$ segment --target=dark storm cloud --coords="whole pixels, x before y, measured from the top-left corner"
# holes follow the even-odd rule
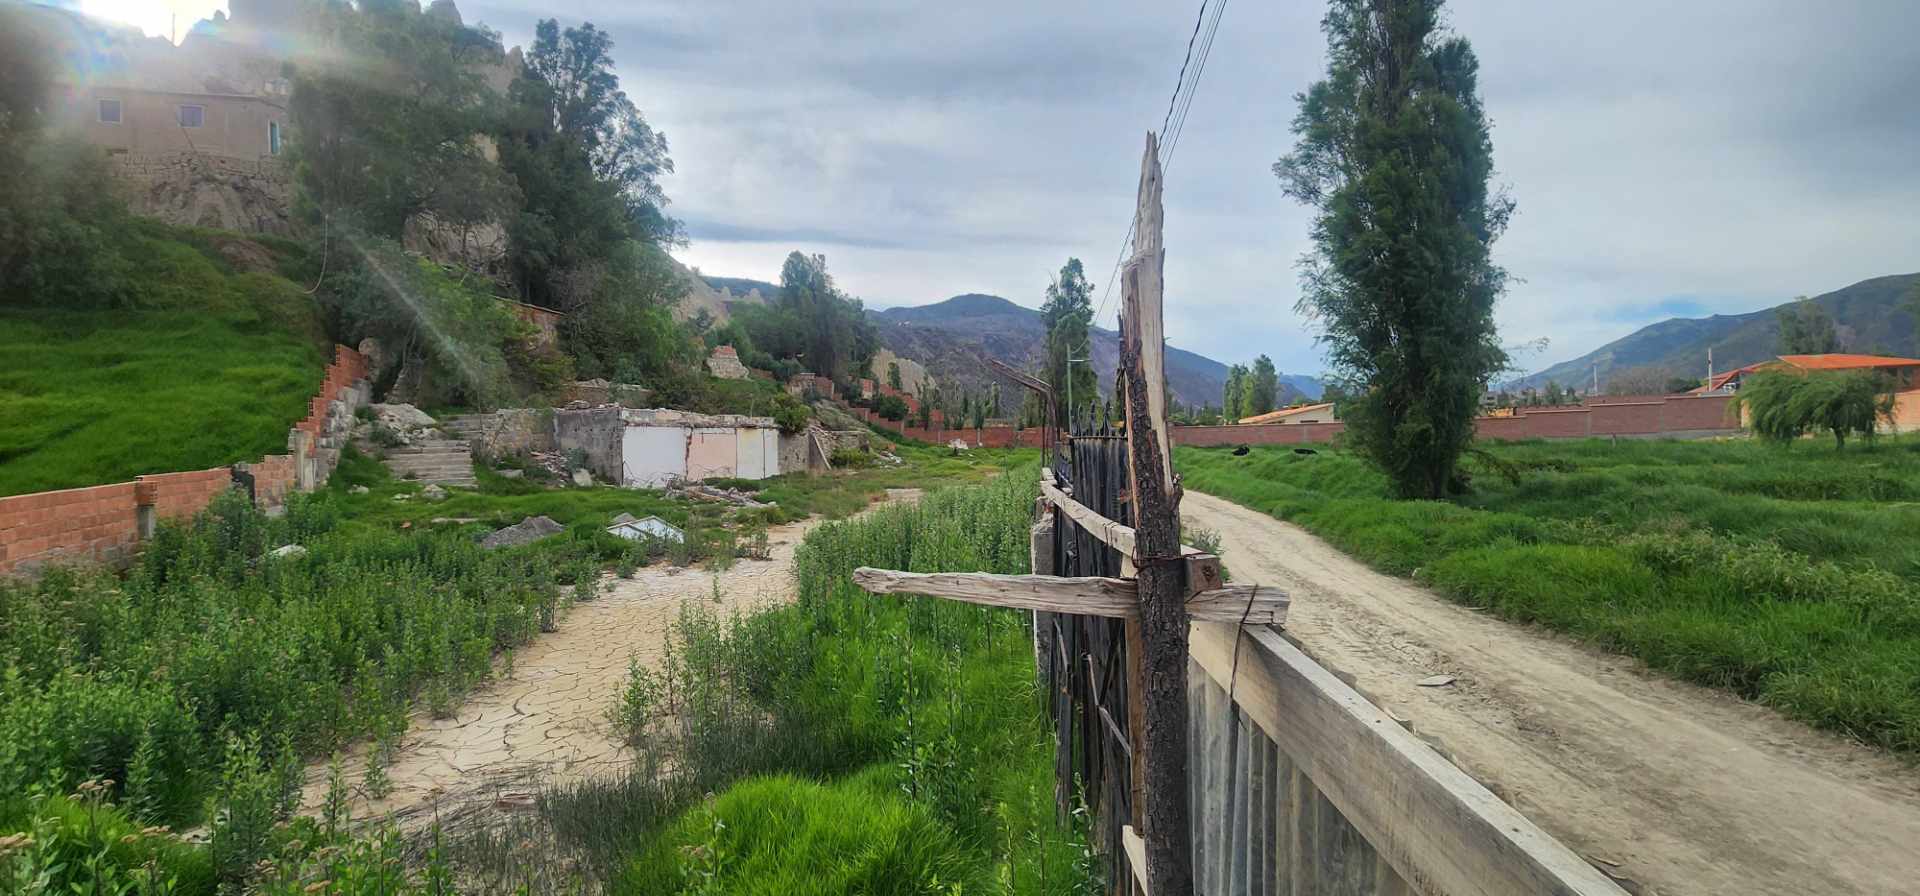
[[[694,239],[683,257],[711,272],[772,278],[790,249],[825,252],[840,283],[876,304],[923,303],[966,291],[994,292],[1031,306],[1067,255],[1078,255],[1103,290],[1131,210],[1143,132],[1160,124],[1197,4],[1117,0],[1109,3],[637,2],[613,5],[556,0],[548,4],[462,4],[462,11],[524,44],[538,16],[594,22],[614,34],[625,87],[672,143],[677,172],[666,184]],[[1594,5],[1455,1],[1449,20],[1478,50],[1500,174],[1520,209],[1496,256],[1518,279],[1498,314],[1507,343],[1549,336],[1553,347],[1529,366],[1573,355],[1669,314],[1738,311],[1888,273],[1920,269],[1920,101],[1920,3],[1878,0],[1833,3],[1634,0]],[[1286,370],[1318,370],[1310,324],[1292,313],[1310,214],[1284,197],[1267,167],[1291,145],[1292,97],[1324,69],[1319,4],[1230,4],[1185,132],[1167,167],[1169,328],[1174,343],[1232,362],[1266,351]]]

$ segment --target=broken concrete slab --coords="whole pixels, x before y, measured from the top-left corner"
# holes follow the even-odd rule
[[[527,544],[564,531],[564,527],[547,516],[540,515],[526,518],[521,523],[498,530],[485,537],[481,542],[482,548],[491,549]]]

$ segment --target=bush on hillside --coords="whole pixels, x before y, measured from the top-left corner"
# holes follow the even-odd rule
[[[873,409],[876,414],[885,419],[898,422],[904,420],[908,413],[908,407],[903,399],[894,395],[880,395],[873,401]]]
[[[454,276],[427,259],[411,255],[390,241],[357,235],[338,236],[347,245],[341,257],[345,270],[328,279],[327,301],[334,318],[333,330],[342,342],[353,344],[373,336],[399,357],[416,356],[425,361],[413,403],[424,406],[496,407],[517,396],[507,356],[529,335],[526,327],[489,293],[485,283]]]

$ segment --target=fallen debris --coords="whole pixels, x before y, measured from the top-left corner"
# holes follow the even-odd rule
[[[548,536],[564,531],[564,527],[547,516],[540,515],[527,517],[521,523],[498,530],[486,536],[481,542],[482,548],[493,549],[527,544]]]
[[[751,509],[765,508],[775,505],[756,500],[750,493],[735,489],[722,489],[695,483],[669,487],[666,492],[669,497],[680,496],[703,501],[727,503]]]
[[[648,538],[655,538],[674,543],[684,542],[684,534],[682,530],[666,522],[659,517],[651,515],[643,518],[636,518],[629,514],[621,513],[612,520],[606,531],[614,535],[630,540],[638,541]]]

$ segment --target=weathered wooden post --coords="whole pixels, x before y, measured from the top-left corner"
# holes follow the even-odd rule
[[[1155,896],[1189,896],[1192,892],[1192,855],[1186,745],[1188,719],[1187,692],[1188,628],[1186,565],[1178,529],[1179,492],[1172,475],[1164,369],[1162,176],[1156,134],[1147,134],[1139,184],[1132,253],[1121,274],[1119,394],[1124,402],[1136,544],[1133,555],[1139,600],[1143,724],[1141,741],[1144,771],[1144,829],[1148,890]]]

